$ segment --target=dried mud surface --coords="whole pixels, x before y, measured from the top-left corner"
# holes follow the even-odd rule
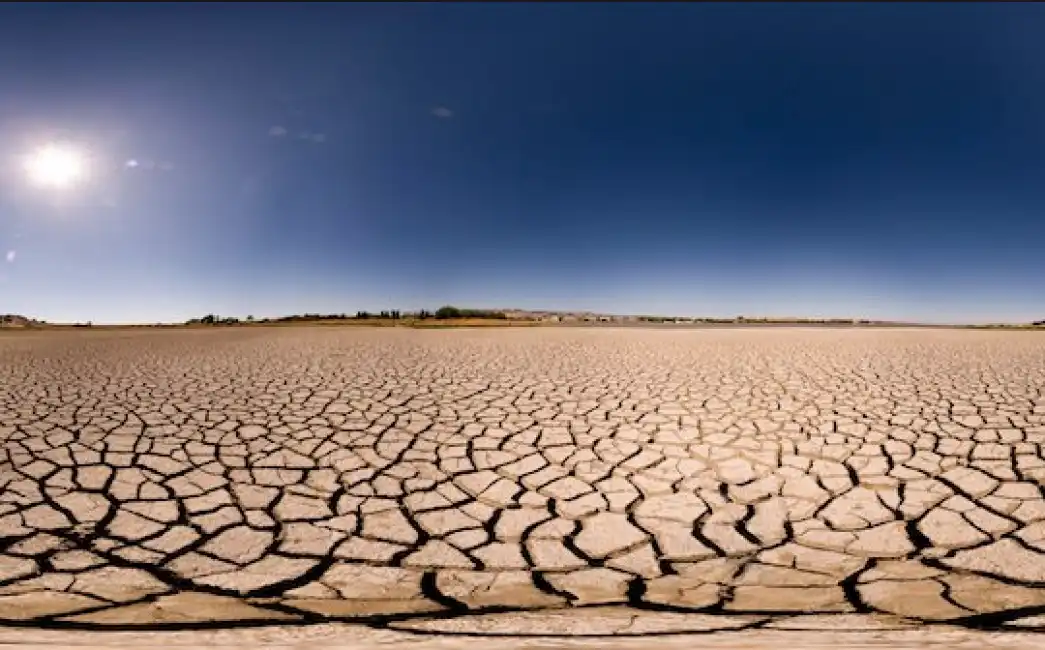
[[[505,648],[589,644],[639,648],[649,634],[666,648],[694,634],[711,647],[798,645],[1009,647],[1041,646],[1045,613],[1045,333],[938,330],[768,329],[653,330],[623,329],[410,330],[306,328],[26,333],[0,335],[0,643],[238,644],[457,647],[477,635],[497,635]]]

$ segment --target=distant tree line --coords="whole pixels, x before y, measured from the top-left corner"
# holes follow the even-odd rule
[[[223,317],[213,314],[209,314],[203,317],[191,319],[185,323],[188,325],[234,325],[240,323],[240,319],[233,317]]]
[[[443,306],[438,309],[434,315],[436,319],[469,318],[506,320],[507,316],[504,312],[500,311],[469,309],[463,309],[452,306]]]
[[[400,310],[392,310],[388,311],[384,311],[373,313],[366,311],[357,311],[355,318],[363,320],[370,319],[395,320],[400,320],[402,317]]]
[[[273,318],[266,318],[254,322],[284,322],[313,321],[345,320],[350,318],[346,313],[335,314],[303,313],[305,314],[299,314]]]
[[[255,319],[252,315],[242,321],[235,317],[222,317],[213,313],[186,321],[186,325],[236,325],[244,323],[273,323],[345,320],[371,320],[396,321],[407,319],[413,320],[470,318],[507,320],[507,314],[502,311],[474,309],[464,309],[448,305],[441,307],[434,312],[423,309],[416,312],[403,312],[399,310],[383,310],[379,312],[359,311],[352,317],[345,313],[333,314],[308,313],[272,318]]]

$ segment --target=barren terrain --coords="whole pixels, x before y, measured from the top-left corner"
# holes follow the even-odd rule
[[[15,332],[0,334],[0,643],[293,644],[441,647],[467,643],[473,634],[499,634],[505,647],[593,644],[603,647],[692,647],[691,633],[711,647],[840,644],[910,647],[934,640],[948,647],[1039,647],[1045,627],[1045,335],[1035,332],[794,328],[676,330],[543,328],[434,330],[290,327],[204,330]]]

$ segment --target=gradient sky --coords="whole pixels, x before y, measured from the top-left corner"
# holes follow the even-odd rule
[[[117,322],[179,320],[212,312],[236,316],[460,305],[706,316],[763,315],[854,316],[932,321],[1024,321],[1045,318],[1045,9],[1039,4],[410,4],[74,4],[0,4],[0,311],[59,321]],[[26,182],[23,156],[52,141],[90,153],[90,177],[76,187],[54,192]]]

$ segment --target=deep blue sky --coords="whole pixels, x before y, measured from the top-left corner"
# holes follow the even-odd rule
[[[1045,6],[1038,4],[402,4],[70,4],[0,4],[0,256],[0,310],[56,320],[133,321],[178,320],[211,312],[238,316],[462,305],[698,315],[859,316],[937,321],[1045,319]],[[24,156],[52,142],[90,153],[90,178],[60,192],[30,185],[23,172]]]

